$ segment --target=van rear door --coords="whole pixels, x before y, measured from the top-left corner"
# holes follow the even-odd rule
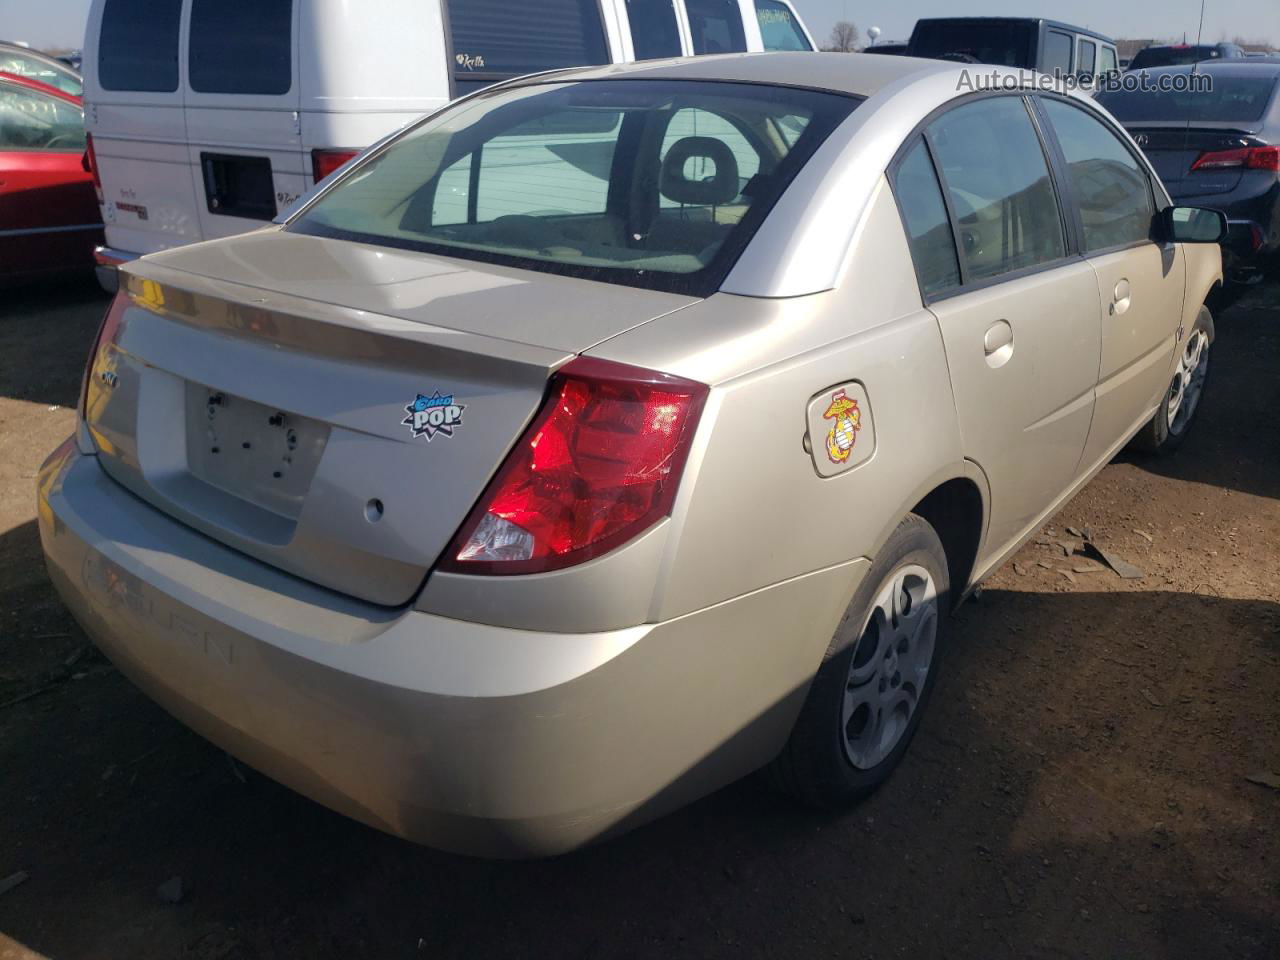
[[[302,147],[297,56],[298,3],[293,0],[190,0],[186,48],[186,107],[189,160],[202,234],[206,239],[242,233],[272,219],[306,190],[310,181]]]
[[[181,79],[183,0],[96,0],[87,25],[84,68],[86,130],[92,134],[103,194],[102,211],[108,247],[141,254],[201,240],[200,224],[191,180]]]

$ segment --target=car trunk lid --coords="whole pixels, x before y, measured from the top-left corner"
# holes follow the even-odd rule
[[[542,400],[549,375],[566,360],[602,339],[692,302],[676,296],[390,251],[380,264],[372,249],[342,257],[332,241],[308,240],[282,254],[259,234],[171,252],[130,265],[122,275],[128,303],[112,342],[99,350],[88,380],[86,419],[103,467],[117,481],[158,508],[240,551],[332,589],[384,605],[407,604]],[[208,276],[177,268],[180,263],[225,276]],[[305,280],[302,258],[310,257],[313,282]]]
[[[1180,123],[1135,125],[1126,127],[1154,166],[1172,197],[1203,196],[1230,192],[1239,185],[1242,172],[1240,168],[1211,169],[1191,171],[1195,162],[1204,153],[1236,149],[1258,143],[1253,129],[1194,123]]]

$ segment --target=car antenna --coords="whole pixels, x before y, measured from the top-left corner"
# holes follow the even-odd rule
[[[1202,38],[1205,8],[1207,0],[1201,0],[1201,6],[1196,45],[1194,49],[1193,57],[1198,57]],[[1188,117],[1184,131],[1184,142],[1183,151],[1184,155],[1189,150],[1190,133],[1192,121],[1192,114],[1188,110]],[[1195,59],[1192,64],[1191,76],[1192,80],[1192,91],[1195,87],[1195,79],[1199,68],[1199,60]]]

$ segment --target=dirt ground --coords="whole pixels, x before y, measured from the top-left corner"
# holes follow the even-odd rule
[[[1250,781],[1280,775],[1280,291],[1260,290],[1220,317],[1209,390],[1195,434],[1173,460],[1122,458],[1108,468],[960,613],[930,713],[900,772],[871,800],[841,817],[803,813],[750,779],[612,843],[552,861],[480,863],[415,847],[344,819],[233,763],[156,707],[93,652],[56,598],[42,568],[34,518],[33,478],[40,461],[71,429],[82,362],[105,302],[90,284],[68,284],[0,299],[0,880],[23,870],[28,879],[0,894],[0,958],[67,958],[758,957],[1280,958],[1280,788]],[[1088,571],[1055,542],[1083,530],[1146,572],[1141,580]],[[156,888],[181,876],[182,902],[164,902]]]

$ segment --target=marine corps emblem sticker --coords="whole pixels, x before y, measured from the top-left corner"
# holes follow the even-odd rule
[[[861,428],[861,415],[857,400],[847,397],[845,389],[838,389],[832,394],[830,403],[822,417],[832,421],[826,440],[827,456],[833,464],[844,464],[849,458],[856,442],[858,432]]]

